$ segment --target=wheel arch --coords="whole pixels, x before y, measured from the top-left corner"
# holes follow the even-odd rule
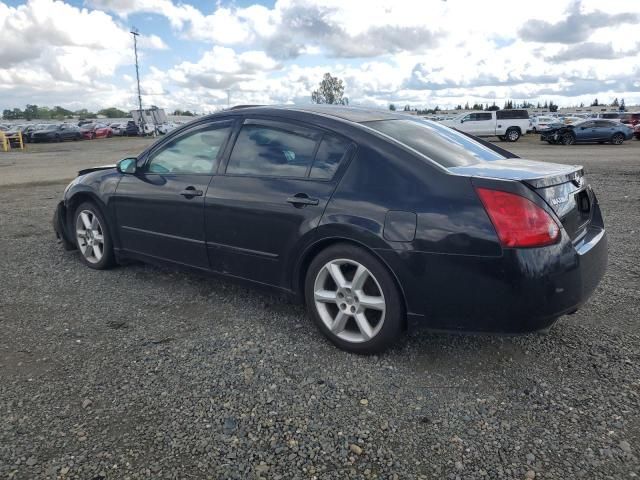
[[[74,230],[73,224],[75,212],[79,205],[85,202],[90,202],[95,204],[106,221],[112,241],[115,239],[112,222],[108,221],[110,220],[107,214],[107,209],[104,203],[95,192],[87,190],[80,190],[75,192],[65,201],[66,213],[66,227],[69,238],[75,238],[75,235],[70,235]]]
[[[385,261],[376,251],[360,241],[352,238],[333,236],[316,240],[304,250],[294,268],[292,289],[296,298],[300,303],[304,303],[305,299],[305,287],[304,289],[305,277],[309,267],[314,258],[323,251],[332,246],[338,244],[349,244],[360,248],[370,254],[379,261],[390,274],[402,299],[402,304],[405,315],[404,324],[404,328],[407,328],[406,312],[409,312],[405,293],[399,280],[396,274]]]

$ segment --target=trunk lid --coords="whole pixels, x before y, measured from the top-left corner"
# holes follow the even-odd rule
[[[468,176],[520,181],[532,188],[548,205],[557,215],[570,238],[575,241],[581,237],[591,220],[592,206],[594,199],[593,193],[585,178],[582,166],[550,163],[518,159],[505,159],[465,166],[448,168],[452,173]]]

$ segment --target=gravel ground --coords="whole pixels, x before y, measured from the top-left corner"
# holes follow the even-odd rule
[[[64,183],[38,184],[48,179],[33,167],[27,175],[19,161],[0,171],[30,181],[0,188],[0,478],[132,479],[136,478],[465,479],[625,479],[640,476],[640,266],[640,141],[622,146],[552,147],[528,138],[509,147],[527,158],[584,164],[603,207],[610,238],[610,268],[590,302],[577,314],[562,318],[549,334],[512,337],[448,335],[419,331],[385,355],[363,358],[336,350],[315,330],[302,308],[265,294],[199,275],[134,265],[98,273],[82,266],[74,253],[66,253],[54,242],[49,221],[54,207],[64,188]],[[84,157],[107,164],[123,156],[106,142],[84,143],[79,152],[68,155],[66,168],[82,163]],[[103,148],[105,155],[82,150]]]

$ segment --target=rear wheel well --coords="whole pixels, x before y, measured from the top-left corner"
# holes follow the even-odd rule
[[[353,240],[341,238],[327,238],[314,244],[304,252],[302,260],[298,263],[298,267],[296,272],[294,289],[297,298],[301,303],[305,303],[305,289],[304,287],[307,271],[311,263],[319,253],[332,246],[339,244],[345,244],[354,246],[364,250],[380,261],[390,274],[401,297],[405,314],[405,321],[404,328],[406,329],[407,325],[406,320],[406,312],[408,312],[407,304],[405,295],[395,274],[382,258],[373,250],[361,243]]]

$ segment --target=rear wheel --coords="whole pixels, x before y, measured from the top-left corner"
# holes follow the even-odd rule
[[[106,269],[111,267],[114,263],[114,256],[111,239],[106,221],[99,208],[93,202],[83,202],[76,210],[74,217],[75,238],[83,263],[91,268],[98,269]]]
[[[387,348],[397,339],[404,323],[404,313],[403,302],[393,278],[384,265],[372,255],[360,248],[347,244],[338,244],[323,251],[313,260],[307,272],[305,282],[305,296],[307,308],[319,329],[328,339],[340,348],[351,352],[365,354],[378,352]]]
[[[575,144],[576,140],[574,134],[570,133],[564,133],[561,139],[561,143],[564,145],[571,145]]]
[[[515,142],[519,139],[521,135],[520,131],[516,128],[512,128],[508,129],[505,136],[507,141],[511,142]]]
[[[611,139],[611,143],[615,145],[619,145],[623,143],[624,141],[624,135],[620,133],[617,133],[613,135]]]

